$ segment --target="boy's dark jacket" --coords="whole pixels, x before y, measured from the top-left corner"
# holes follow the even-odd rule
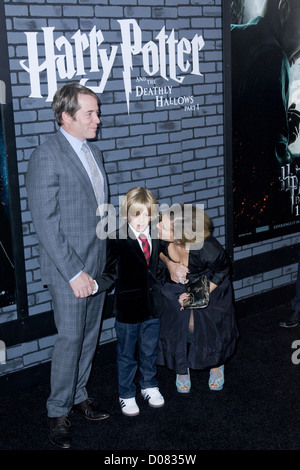
[[[160,265],[159,257],[161,241],[157,238],[157,233],[152,234],[151,238],[152,242],[152,246],[150,262],[148,267],[142,250],[138,241],[129,227],[126,223],[119,230],[109,237],[108,242],[106,265],[102,275],[96,278],[99,288],[99,292],[115,287],[113,302],[113,313],[118,321],[126,323],[137,323],[147,320],[151,316],[158,319],[162,314],[162,306],[160,274],[163,270]]]

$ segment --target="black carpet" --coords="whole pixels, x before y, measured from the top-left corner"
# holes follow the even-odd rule
[[[299,403],[300,381],[300,365],[292,363],[292,353],[300,360],[300,326],[290,329],[279,328],[278,323],[286,314],[288,309],[281,307],[274,310],[250,316],[239,321],[240,338],[236,354],[225,368],[225,384],[222,392],[210,391],[208,387],[208,371],[191,371],[192,389],[189,395],[181,395],[176,391],[174,372],[160,367],[158,372],[160,388],[166,402],[163,408],[153,409],[138,395],[137,400],[141,411],[139,416],[130,418],[121,414],[118,401],[114,344],[112,348],[111,364],[103,364],[101,358],[101,347],[96,356],[88,389],[90,396],[101,402],[102,407],[110,411],[110,419],[98,422],[92,422],[75,413],[70,416],[74,450],[101,450],[102,459],[112,459],[125,455],[135,455],[134,451],[143,451],[148,457],[153,450],[156,456],[162,451],[188,456],[197,454],[197,451],[232,450],[300,450]],[[41,385],[28,391],[0,400],[0,450],[43,450],[52,451],[57,449],[49,442],[47,434],[45,405],[49,392],[48,385]],[[299,353],[291,345],[297,340]],[[60,450],[58,452],[68,454],[71,450]],[[212,466],[220,465],[214,458]]]

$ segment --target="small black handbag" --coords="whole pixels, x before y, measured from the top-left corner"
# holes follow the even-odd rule
[[[196,309],[205,308],[208,306],[209,302],[210,288],[208,278],[204,275],[194,277],[187,285],[186,283],[186,288],[185,292],[189,295],[188,299],[183,301],[183,307],[186,309]]]

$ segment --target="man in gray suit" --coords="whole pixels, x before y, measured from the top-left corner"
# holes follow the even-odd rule
[[[99,122],[99,101],[97,95],[89,89],[78,84],[73,83],[62,86],[56,93],[53,100],[53,112],[59,127],[58,132],[34,151],[29,162],[26,184],[29,204],[35,229],[39,239],[41,269],[43,282],[47,285],[53,301],[54,318],[58,333],[53,352],[51,368],[51,392],[47,402],[47,411],[49,423],[49,437],[52,443],[62,448],[69,448],[71,444],[68,415],[71,410],[76,410],[89,419],[96,420],[107,418],[108,414],[96,406],[88,396],[86,388],[98,339],[102,312],[105,295],[93,296],[93,279],[101,274],[106,262],[106,240],[100,240],[96,234],[96,227],[99,222],[99,217],[96,213],[99,205],[107,201],[107,182],[101,153],[96,145],[86,142],[86,139],[95,139]],[[89,165],[89,159],[98,166],[91,169]]]

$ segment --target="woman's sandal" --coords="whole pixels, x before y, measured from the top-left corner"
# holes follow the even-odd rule
[[[176,383],[177,391],[180,393],[189,393],[191,388],[191,383],[189,369],[188,370],[188,374],[183,375],[177,374],[176,377]]]
[[[225,379],[224,378],[224,364],[219,367],[210,369],[210,373],[209,382],[208,382],[210,390],[217,391],[222,390],[224,383]]]

